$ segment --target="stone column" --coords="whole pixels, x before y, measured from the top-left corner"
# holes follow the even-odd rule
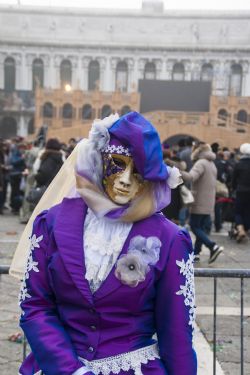
[[[15,60],[16,68],[16,82],[15,89],[18,90],[22,90],[24,89],[23,84],[23,79],[22,75],[24,74],[24,62],[23,55],[20,53],[16,53],[12,55]]]
[[[144,79],[144,73],[145,67],[147,60],[143,58],[139,58],[138,63],[138,80],[140,79]]]
[[[51,76],[52,88],[59,88],[61,87],[60,74],[60,67],[63,57],[62,55],[57,54],[54,56],[54,60],[53,63],[51,67]]]
[[[192,79],[192,65],[191,61],[187,60],[186,61],[182,61],[182,62],[184,65],[185,72],[184,75],[184,80],[187,81],[191,81]]]
[[[113,57],[110,59],[110,63],[111,71],[110,80],[109,84],[108,91],[115,91],[116,89],[116,70],[117,64],[119,59],[117,57]]]
[[[0,52],[0,89],[4,89],[4,62],[6,57],[6,53]]]
[[[162,79],[162,75],[163,61],[159,59],[155,60],[154,60],[156,68],[156,79]]]
[[[166,61],[166,72],[165,74],[166,80],[172,80],[173,72],[173,67],[176,62],[175,60],[171,59],[170,59]]]
[[[71,61],[72,65],[72,80],[71,85],[73,90],[74,90],[79,87],[78,70],[79,63],[78,60],[78,56],[74,56],[76,55],[72,56],[69,56],[69,60]]]
[[[32,65],[34,60],[36,56],[34,53],[27,53],[25,57],[26,76],[26,82],[27,90],[32,90]]]
[[[201,61],[193,61],[191,64],[191,80],[194,81],[200,81],[201,79]]]
[[[135,65],[135,62],[133,58],[129,58],[128,60],[127,58],[128,70],[128,82],[127,91],[130,92],[134,90],[132,90],[135,80],[135,73],[134,69]]]
[[[104,72],[104,83],[103,90],[107,92],[114,91],[113,80],[113,72],[112,63],[110,58],[107,58],[106,64],[106,68]]]
[[[89,64],[91,60],[91,57],[87,56],[84,56],[82,60],[82,69],[83,67],[82,74],[82,87],[84,91],[87,91],[88,89],[88,72]]]
[[[105,79],[106,81],[106,71],[107,61],[106,57],[98,57],[97,60],[99,62],[100,70],[99,86],[99,90],[101,91],[105,91],[106,84]]]
[[[51,87],[50,80],[50,72],[51,60],[52,60],[50,55],[48,54],[43,54],[45,55],[41,55],[42,61],[43,59],[44,67],[44,88],[48,88]]]
[[[226,96],[228,95],[229,87],[229,78],[228,63],[223,62],[225,61],[216,60],[214,64],[214,69],[213,90],[213,94],[215,95],[222,96]]]
[[[136,92],[138,91],[140,75],[139,66],[139,61],[137,57],[134,61],[134,76],[133,74],[134,81],[131,82],[131,84],[130,91],[132,92]]]
[[[242,79],[242,86],[241,95],[244,96],[250,96],[250,78],[249,67],[249,63],[246,61],[245,60],[242,64],[242,74],[243,72]]]

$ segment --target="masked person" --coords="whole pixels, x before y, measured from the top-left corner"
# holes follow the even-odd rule
[[[192,244],[188,234],[158,212],[170,202],[170,188],[179,185],[179,175],[175,169],[168,168],[163,162],[159,137],[151,123],[138,113],[132,112],[120,118],[116,115],[94,122],[88,140],[81,141],[65,163],[68,187],[64,192],[67,197],[59,204],[51,207],[53,190],[58,200],[61,193],[60,178],[61,170],[42,198],[47,209],[36,217],[30,239],[30,251],[20,296],[20,303],[22,311],[21,324],[32,350],[20,369],[20,374],[30,375],[41,369],[45,375],[143,375],[195,375],[197,371],[196,355],[192,345],[192,334],[195,316]],[[70,175],[69,160],[75,158],[75,180]],[[68,181],[76,181],[76,190],[72,184]],[[14,260],[11,271],[15,272]],[[43,206],[40,202],[37,210]]]

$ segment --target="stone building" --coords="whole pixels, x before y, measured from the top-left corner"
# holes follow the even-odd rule
[[[147,79],[182,81],[211,81],[213,96],[226,96],[241,97],[250,96],[250,73],[249,69],[250,53],[250,11],[165,11],[161,0],[144,1],[140,10],[65,9],[61,8],[16,6],[0,6],[0,135],[9,136],[15,132],[24,136],[33,131],[34,107],[33,94],[36,86],[48,89],[81,90],[85,92],[97,89],[102,92],[112,92],[116,91],[130,93],[137,91],[139,79]],[[250,107],[244,108],[245,113],[237,120],[249,123]]]

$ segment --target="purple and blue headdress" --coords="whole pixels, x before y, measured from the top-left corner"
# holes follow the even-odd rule
[[[163,161],[162,149],[158,133],[151,123],[140,114],[136,112],[131,112],[119,118],[118,114],[112,115],[102,120],[95,120],[89,135],[89,139],[79,147],[77,165],[76,167],[78,190],[88,205],[95,212],[97,216],[106,216],[112,219],[128,221],[127,218],[131,218],[135,221],[159,211],[170,203],[171,197],[171,188],[176,187],[181,181],[179,171],[175,168],[167,167]],[[102,185],[103,170],[102,161],[102,153],[127,155],[132,157],[137,170],[145,181],[149,181],[149,187],[147,192],[130,203],[124,206],[120,206],[110,201],[103,190]],[[148,207],[148,213],[144,212],[141,217],[142,206],[145,207],[145,202]]]

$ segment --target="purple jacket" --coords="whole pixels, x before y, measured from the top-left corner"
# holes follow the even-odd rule
[[[85,278],[85,269],[83,235],[84,223],[87,207],[81,197],[73,199],[64,199],[62,203],[39,215],[35,220],[31,240],[31,253],[28,262],[26,277],[21,294],[21,307],[23,311],[20,322],[33,352],[21,365],[20,374],[31,375],[40,369],[47,375],[69,375],[83,366],[79,356],[88,360],[99,359],[135,350],[154,343],[152,336],[157,333],[161,360],[150,361],[142,367],[143,374],[167,375],[196,375],[197,371],[196,355],[192,346],[192,327],[194,319],[194,301],[192,255],[192,245],[189,235],[164,218],[162,214],[156,214],[134,224],[120,254],[126,254],[130,240],[138,234],[145,237],[156,236],[162,243],[159,261],[151,267],[144,280],[135,287],[125,285],[114,275],[115,266],[99,289],[92,295],[88,282]],[[122,370],[119,374],[126,374]]]

